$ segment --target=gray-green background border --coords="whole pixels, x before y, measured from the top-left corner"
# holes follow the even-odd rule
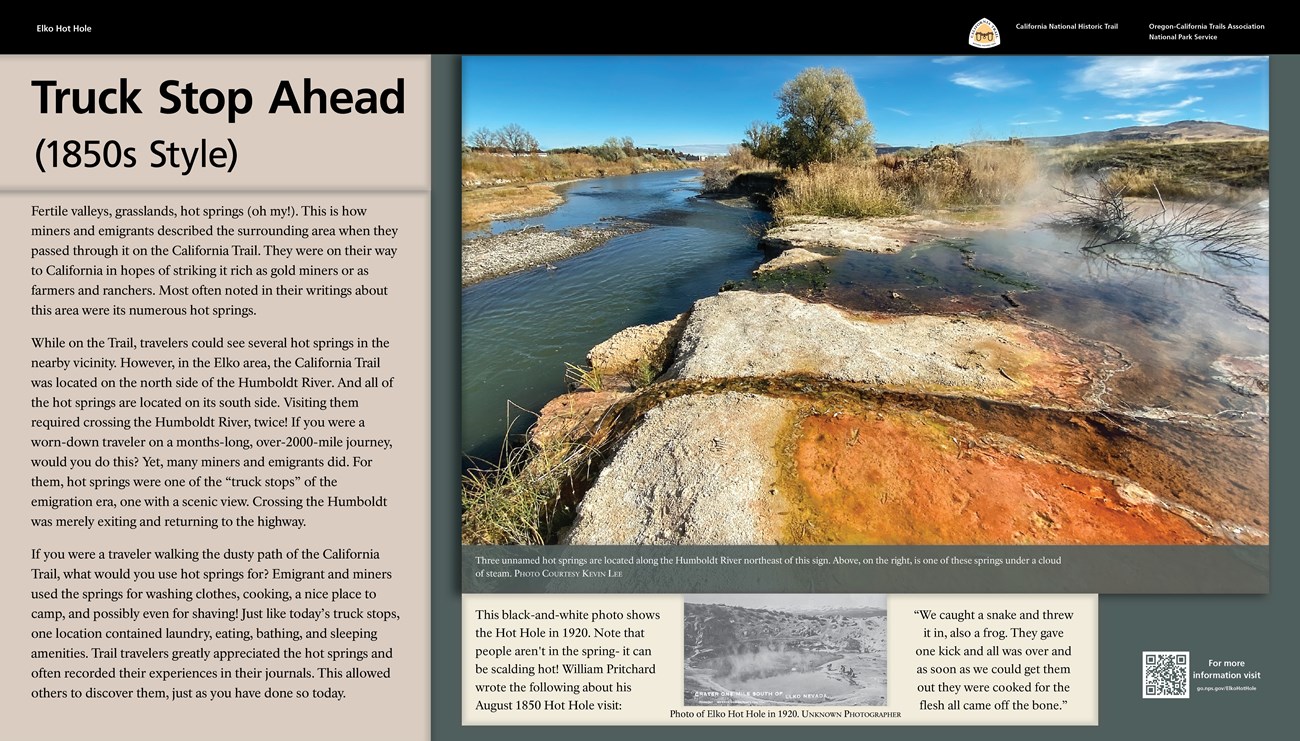
[[[1107,595],[1100,598],[1100,726],[1055,728],[1011,727],[819,727],[811,733],[819,738],[860,740],[866,737],[961,740],[1127,738],[1149,733],[1173,740],[1286,736],[1297,687],[1297,588],[1295,543],[1290,540],[1297,510],[1291,485],[1300,479],[1295,451],[1300,441],[1293,418],[1297,396],[1284,384],[1272,384],[1273,421],[1271,451],[1272,586],[1268,595]],[[658,741],[668,734],[680,740],[743,738],[752,741],[787,739],[793,730],[781,727],[461,727],[460,722],[460,682],[459,385],[460,364],[459,207],[460,64],[457,57],[433,57],[433,233],[432,286],[433,334],[432,535],[433,583],[432,738],[442,740],[604,741],[614,734],[622,741]],[[1300,56],[1276,56],[1271,61],[1270,131],[1280,135],[1271,144],[1272,175],[1271,276],[1284,280],[1300,267],[1300,224],[1292,217],[1300,206],[1300,141],[1291,134],[1300,131]],[[1189,650],[1194,664],[1207,658],[1240,659],[1264,674],[1255,693],[1220,693],[1183,700],[1155,701],[1140,699],[1139,663],[1142,650]],[[1299,354],[1287,316],[1300,308],[1300,294],[1274,280],[1269,312],[1282,318],[1283,333],[1272,351],[1273,378],[1288,378]],[[375,718],[376,739],[383,738],[383,719]]]

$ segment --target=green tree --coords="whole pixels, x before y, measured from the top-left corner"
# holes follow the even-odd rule
[[[756,157],[760,159],[774,162],[780,160],[780,147],[782,131],[780,127],[770,122],[754,121],[746,131],[746,137],[741,145],[747,149]]]
[[[606,161],[617,162],[625,157],[622,140],[617,137],[608,137],[604,143],[593,148],[592,153],[598,158]]]
[[[817,162],[828,162],[872,154],[874,128],[866,116],[866,106],[851,77],[842,69],[827,69],[818,67],[806,69],[783,86],[777,95],[780,105],[778,111],[782,128],[778,160],[785,167],[806,167]]]

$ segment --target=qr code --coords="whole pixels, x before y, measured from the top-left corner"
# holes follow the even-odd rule
[[[1142,698],[1147,699],[1180,699],[1189,697],[1189,652],[1156,651],[1158,652],[1142,652]]]

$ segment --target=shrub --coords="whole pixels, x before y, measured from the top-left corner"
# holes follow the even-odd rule
[[[881,178],[886,187],[899,193],[912,205],[925,208],[998,204],[1014,201],[1038,175],[1035,155],[1027,147],[996,144],[975,144],[957,148],[943,144],[917,156],[890,155],[880,159]]]
[[[904,214],[908,212],[907,203],[899,193],[886,187],[878,177],[879,170],[875,165],[858,163],[826,163],[812,166],[804,172],[790,173],[785,190],[772,201],[773,210],[779,217],[800,214],[861,218]]]
[[[709,159],[700,164],[705,192],[723,192],[728,189],[739,170],[726,159]]]
[[[865,104],[852,78],[842,69],[809,68],[802,71],[793,79],[783,85],[777,96],[780,103],[778,114],[782,121],[782,132],[778,145],[778,160],[785,167],[807,167],[814,163],[823,163],[856,158],[873,153],[871,149],[874,127],[867,119]]]

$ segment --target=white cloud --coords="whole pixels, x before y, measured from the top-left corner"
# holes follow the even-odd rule
[[[960,72],[950,76],[950,81],[958,85],[970,87],[989,92],[1000,92],[1023,85],[1028,84],[1030,80],[1008,77],[992,72]]]
[[[1180,112],[1176,109],[1165,109],[1159,110],[1145,111],[1134,114],[1130,113],[1116,114],[1104,116],[1103,118],[1109,120],[1132,120],[1141,125],[1156,125],[1162,123],[1166,120],[1174,117]]]
[[[1091,91],[1116,99],[1133,99],[1180,88],[1186,83],[1202,80],[1229,78],[1253,74],[1262,69],[1267,63],[1267,57],[1170,57],[1107,57],[1094,59],[1076,73],[1072,91]]]
[[[967,60],[971,58],[970,56],[946,56],[944,57],[939,57],[932,60],[933,63],[944,65],[956,64]]]
[[[896,108],[889,107],[889,108],[884,109],[909,118],[912,114],[904,110]]]
[[[1123,113],[1104,116],[1103,118],[1109,120],[1132,120],[1141,125],[1152,125],[1161,123],[1179,114],[1180,110],[1202,100],[1202,97],[1194,96],[1189,96],[1178,102],[1171,104],[1166,109],[1144,111],[1136,113]],[[1205,112],[1200,109],[1191,109],[1200,112]]]

